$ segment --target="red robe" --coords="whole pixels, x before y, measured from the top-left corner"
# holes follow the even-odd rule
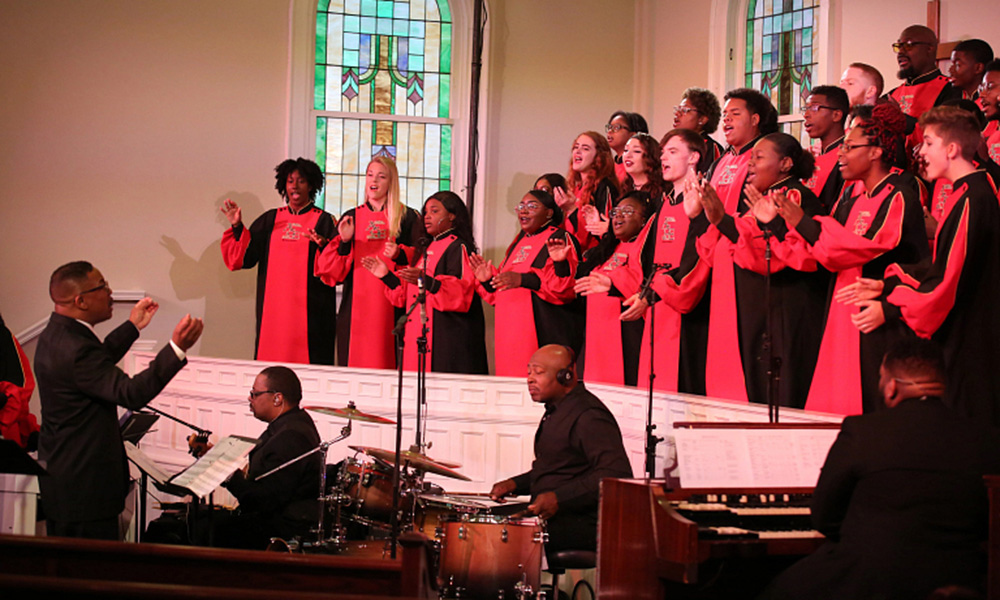
[[[890,174],[876,188],[873,196],[846,189],[830,217],[805,217],[775,250],[782,261],[795,266],[812,260],[835,274],[834,291],[855,282],[858,277],[880,277],[885,265],[892,261],[918,263],[928,255],[920,205],[912,186],[906,184],[899,175]],[[882,402],[878,388],[878,369],[884,349],[899,337],[887,329],[862,336],[849,318],[857,308],[833,301],[827,303],[827,312],[820,351],[806,406],[807,410],[849,415],[875,410]]]
[[[710,226],[707,232],[698,239],[698,253],[712,266],[711,300],[706,367],[706,393],[709,396],[747,402],[747,394],[739,348],[733,260],[734,244],[714,226]],[[751,150],[756,140],[752,140],[737,155],[731,147],[714,165],[710,175],[710,181],[723,203],[727,214],[736,215],[740,206]]]
[[[838,167],[838,158],[840,147],[843,142],[843,137],[831,144],[827,150],[816,158],[815,170],[811,178],[802,183],[815,194],[819,200],[822,207],[822,215],[830,214],[832,208],[839,198],[842,190],[844,181]]]
[[[334,365],[336,321],[336,291],[313,275],[313,264],[318,248],[305,233],[311,228],[327,238],[334,236],[335,226],[332,216],[311,204],[295,215],[287,206],[265,212],[247,229],[240,225],[226,230],[221,241],[221,248],[225,264],[232,271],[257,267],[257,333],[254,358],[260,361],[323,364]]]
[[[0,318],[0,354],[3,358],[2,373],[0,380],[0,398],[5,402],[0,408],[0,437],[13,441],[23,448],[27,447],[30,435],[41,430],[34,415],[30,413],[29,402],[35,388],[35,380],[27,357],[16,339]]]
[[[932,265],[922,277],[916,277],[896,263],[887,267],[882,303],[887,323],[900,320],[921,337],[936,339],[943,347],[948,373],[947,399],[964,414],[1000,425],[1000,360],[995,344],[1000,337],[1000,313],[996,309],[996,300],[1000,295],[1000,208],[997,202],[997,191],[984,171],[979,170],[957,180],[945,209],[945,217],[938,230]]]
[[[643,280],[642,252],[646,236],[652,223],[651,218],[636,238],[627,242],[618,242],[610,258],[591,271],[611,277],[612,287],[608,292],[587,296],[586,301],[587,308],[583,376],[587,381],[624,385],[636,385],[639,351],[643,324],[639,322],[623,323],[620,319],[623,305],[622,300],[638,292]],[[626,342],[626,335],[638,330],[638,336],[631,336]]]
[[[485,344],[485,326],[481,302],[475,291],[478,282],[474,277],[465,246],[454,234],[447,232],[433,239],[417,263],[424,271],[423,279],[426,292],[428,371],[473,374],[488,374]],[[386,284],[385,295],[394,306],[410,308],[416,300],[419,292],[418,286],[403,281],[390,272],[382,281]],[[404,370],[417,370],[417,342],[422,330],[421,308],[417,307],[409,317],[405,328]]]
[[[564,238],[567,234],[560,228],[551,225],[531,235],[520,235],[507,251],[504,260],[494,274],[501,272],[516,272],[522,274],[521,287],[498,291],[488,282],[479,284],[477,291],[483,299],[495,306],[495,355],[496,375],[518,377],[524,375],[530,357],[540,346],[555,343],[571,346],[572,308],[567,305],[575,299],[574,278],[578,262],[575,247],[571,247],[567,260],[555,264],[549,256],[546,241],[552,237]]]
[[[911,117],[911,122],[917,119],[928,110],[950,99],[956,99],[961,97],[961,92],[951,84],[949,79],[936,69],[928,73],[908,80],[888,93],[899,105],[903,113]],[[914,130],[906,137],[906,147],[908,159],[912,156],[912,149],[921,143],[923,138],[919,124],[914,123]]]
[[[983,132],[984,139],[985,139],[989,155],[992,161],[996,163],[1000,163],[1000,120],[990,120]]]
[[[705,323],[686,323],[687,317],[701,302],[711,276],[711,266],[697,254],[695,247],[697,236],[707,228],[708,222],[702,213],[692,222],[684,212],[682,195],[670,191],[656,216],[646,243],[653,245],[652,258],[654,265],[671,264],[670,270],[656,270],[651,284],[656,300],[646,318],[639,364],[638,384],[648,382],[650,366],[648,340],[655,320],[654,357],[654,388],[659,390],[704,393],[704,375],[705,345],[697,342],[697,331],[707,325],[707,319],[700,319]]]
[[[367,202],[358,208],[347,211],[341,218],[353,217],[355,224],[355,236],[345,244],[338,235],[316,256],[314,269],[317,276],[330,286],[343,284],[343,297],[340,308],[339,322],[340,338],[338,346],[338,364],[351,367],[389,369],[395,368],[395,346],[392,330],[399,315],[396,309],[385,297],[383,284],[366,269],[355,269],[355,259],[374,255],[383,259],[383,248],[389,237],[389,225],[386,209],[375,211]],[[413,247],[421,230],[417,212],[408,208],[401,219],[400,232],[395,241],[399,245]],[[406,264],[406,251],[402,248],[396,260],[397,264]]]

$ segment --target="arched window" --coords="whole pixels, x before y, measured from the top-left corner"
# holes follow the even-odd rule
[[[770,97],[779,114],[782,130],[803,141],[803,146],[808,146],[810,140],[802,127],[801,109],[814,84],[818,63],[819,0],[748,0],[746,16],[745,86],[759,90]]]
[[[451,189],[453,120],[451,103],[452,67],[452,17],[448,0],[319,0],[316,12],[316,32],[313,116],[316,124],[316,159],[328,177],[324,197],[319,201],[330,213],[341,214],[364,198],[365,168],[372,157],[383,155],[393,157],[399,170],[401,191],[404,203],[419,209],[427,196],[441,189]]]

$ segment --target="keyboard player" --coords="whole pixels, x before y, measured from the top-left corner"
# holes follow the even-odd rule
[[[934,589],[951,584],[983,590],[987,563],[981,546],[987,535],[987,497],[982,475],[1000,472],[1000,433],[987,425],[964,418],[942,403],[945,389],[944,362],[940,349],[926,340],[906,340],[888,350],[880,370],[880,387],[887,410],[845,418],[839,435],[828,454],[812,499],[813,524],[829,541],[776,578],[759,599],[926,598]]]

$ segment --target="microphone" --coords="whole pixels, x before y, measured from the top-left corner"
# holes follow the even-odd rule
[[[420,304],[421,314],[421,321],[424,325],[428,322],[426,308],[426,293],[423,280],[423,273],[417,278],[418,292],[417,300]]]

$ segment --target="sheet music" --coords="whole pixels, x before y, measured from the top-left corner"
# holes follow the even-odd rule
[[[183,471],[172,478],[171,483],[185,488],[196,494],[200,499],[213,491],[234,472],[243,467],[250,452],[256,444],[256,439],[237,436],[227,436],[214,445],[209,451],[196,462]]]
[[[169,483],[171,476],[160,468],[155,462],[130,441],[125,441],[124,444],[127,458],[137,465],[139,469],[146,473],[155,481],[162,484]]]
[[[673,432],[676,440],[681,486],[688,488],[800,487],[815,487],[820,471],[830,447],[840,431],[836,429],[678,429]]]

